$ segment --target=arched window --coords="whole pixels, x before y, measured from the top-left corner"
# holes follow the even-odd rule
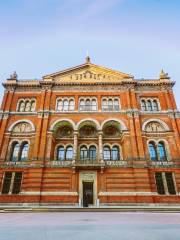
[[[85,103],[84,99],[81,99],[80,102],[80,111],[83,111],[85,108]]]
[[[90,111],[91,109],[91,104],[90,99],[86,99],[85,109],[86,111]]]
[[[145,100],[141,100],[141,108],[144,112],[145,111],[147,110],[146,105],[146,101]]]
[[[89,159],[91,160],[95,160],[96,158],[96,147],[94,146],[90,146],[89,151]]]
[[[28,143],[24,143],[22,147],[20,157],[20,161],[24,161],[28,159],[29,143],[28,145]]]
[[[104,160],[111,160],[111,151],[109,147],[107,146],[106,145],[103,149],[103,152]]]
[[[114,146],[112,149],[111,154],[111,159],[114,160],[120,160],[120,156],[119,147],[118,146]]]
[[[28,112],[30,111],[31,107],[30,101],[27,101],[25,104],[25,111]]]
[[[58,111],[62,111],[63,110],[63,106],[62,101],[63,100],[59,99],[57,101],[57,109]]]
[[[63,102],[63,109],[64,111],[68,111],[68,107],[69,103],[68,105],[68,100],[65,99]]]
[[[162,161],[166,161],[167,159],[165,146],[163,142],[159,142],[158,145],[159,160]]]
[[[20,101],[18,111],[23,112],[24,112],[25,108],[25,104],[24,101]]]
[[[148,111],[152,111],[153,110],[151,101],[149,99],[147,102],[147,107]]]
[[[152,161],[157,161],[158,160],[156,148],[154,143],[152,142],[151,141],[148,145],[149,152],[150,158]]]
[[[157,100],[153,100],[153,110],[155,111],[159,111],[159,109],[158,105]]]
[[[97,109],[97,102],[94,98],[92,101],[92,111],[96,111]]]
[[[73,147],[69,146],[68,148],[67,146],[66,153],[66,160],[72,160],[73,158]]]
[[[74,110],[74,100],[71,99],[69,102],[69,110],[72,111]]]
[[[82,146],[80,150],[80,158],[81,160],[85,160],[88,159],[88,150],[86,146]]]
[[[34,111],[35,111],[35,100],[31,101],[31,112]]]
[[[15,142],[17,143],[13,143],[12,145],[11,156],[10,160],[13,161],[18,161],[20,146],[19,143]]]
[[[63,146],[59,146],[57,149],[57,160],[65,160],[65,151]]]
[[[115,111],[119,111],[119,101],[120,100],[116,99],[114,101],[114,109]]]
[[[109,110],[108,109],[107,103],[107,99],[103,99],[102,104],[102,109],[105,111]]]
[[[112,111],[113,109],[113,101],[114,100],[110,99],[108,101],[108,107],[109,111]]]

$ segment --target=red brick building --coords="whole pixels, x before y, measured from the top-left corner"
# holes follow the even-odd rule
[[[149,80],[149,79],[137,80],[131,75],[92,64],[87,56],[86,63],[66,70],[44,76],[41,80],[19,80],[15,72],[4,84],[5,91],[1,109],[0,130],[0,203],[22,203],[45,204],[94,205],[132,203],[180,203],[180,114],[177,109],[172,89],[175,83],[162,71],[158,79]]]

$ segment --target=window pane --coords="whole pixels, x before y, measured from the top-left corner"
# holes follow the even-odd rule
[[[162,173],[160,173],[156,172],[155,174],[156,184],[158,194],[165,194],[165,191],[163,182]]]
[[[25,103],[24,102],[20,102],[19,109],[20,112],[24,112],[25,108]]]
[[[96,100],[92,100],[92,110],[95,111],[97,110],[97,104]]]
[[[81,161],[82,160],[88,159],[88,151],[86,147],[81,147],[80,154]]]
[[[12,190],[12,194],[18,194],[20,192],[21,188],[22,174],[22,172],[16,172],[15,174],[13,186]]]
[[[159,110],[157,101],[155,100],[153,100],[153,108],[156,112],[157,111]]]
[[[102,110],[107,111],[108,109],[107,100],[105,99],[103,99],[102,104]]]
[[[172,173],[170,172],[166,172],[165,174],[168,190],[169,194],[171,194],[175,195],[176,193],[174,182]]]
[[[74,100],[70,100],[69,103],[69,110],[72,111],[74,110]]]
[[[31,108],[31,105],[29,100],[27,103],[26,101],[25,111],[29,112]]]
[[[65,152],[64,147],[58,147],[57,152],[57,160],[64,160],[65,158]]]
[[[12,146],[12,150],[11,161],[18,161],[18,156],[20,147],[19,143],[17,143]]]
[[[146,104],[145,100],[142,100],[141,103],[141,107],[143,111],[144,111],[148,110],[146,108]]]
[[[154,144],[153,143],[149,143],[148,147],[149,149],[150,159],[154,161],[157,161],[158,160],[157,155],[156,149]]]
[[[110,160],[111,159],[111,155],[110,148],[108,147],[104,147],[103,150],[104,160]]]
[[[63,103],[63,109],[64,111],[68,111],[68,100],[64,100]]]
[[[28,143],[24,144],[24,146],[22,148],[21,157],[20,155],[20,160],[23,161],[28,159],[28,155],[29,147]]]
[[[89,99],[86,100],[85,109],[86,111],[90,111],[91,109],[91,103]]]
[[[81,99],[80,102],[80,111],[83,111],[85,106],[85,103],[83,99]]]
[[[120,100],[116,99],[114,101],[114,110],[117,111],[119,110],[119,101]]]
[[[166,161],[167,160],[166,155],[166,153],[164,143],[159,143],[158,146],[159,157],[161,161]]]
[[[147,104],[148,111],[152,111],[153,110],[151,101],[149,100],[148,99]]]
[[[31,104],[31,111],[35,111],[35,101],[32,101]]]
[[[73,147],[67,147],[66,152],[66,160],[72,160],[73,158]]]
[[[90,160],[95,160],[96,158],[96,147],[95,146],[91,146],[89,149],[89,156]]]
[[[12,174],[12,172],[5,172],[4,175],[4,179],[2,189],[2,194],[8,194],[10,189]]]
[[[58,100],[57,103],[57,109],[58,111],[62,111],[63,109],[63,105],[62,100]]]
[[[112,160],[119,160],[120,159],[119,148],[117,147],[113,147],[112,149],[111,156]]]

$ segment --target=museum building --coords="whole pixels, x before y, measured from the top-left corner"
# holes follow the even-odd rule
[[[161,204],[180,203],[180,113],[177,108],[172,89],[175,83],[162,69],[157,79],[135,79],[132,75],[93,64],[88,56],[84,64],[44,76],[41,80],[20,80],[15,72],[3,84],[5,90],[0,113],[0,203],[6,204],[10,203],[62,205],[93,206],[147,203]]]

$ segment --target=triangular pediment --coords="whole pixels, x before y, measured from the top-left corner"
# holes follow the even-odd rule
[[[81,65],[71,68],[61,71],[51,74],[47,75],[42,78],[45,80],[49,80],[57,82],[68,83],[85,83],[110,82],[116,82],[128,79],[129,80],[133,79],[133,76],[129,74],[124,73],[114,70],[104,67],[99,66],[91,63],[86,63],[82,65]]]

